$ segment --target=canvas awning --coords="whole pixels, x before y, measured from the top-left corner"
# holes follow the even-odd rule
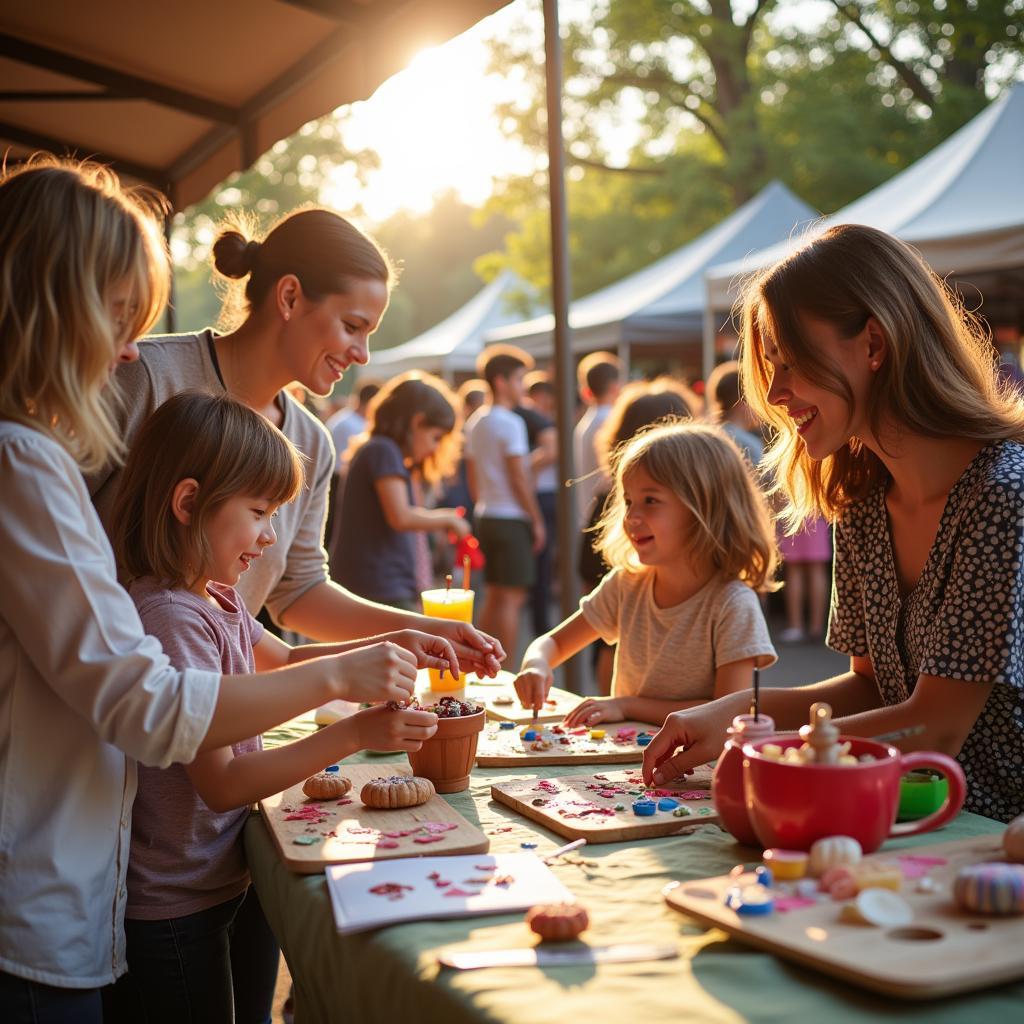
[[[783,238],[818,214],[780,182],[772,182],[723,221],[694,240],[644,268],[571,304],[569,314],[574,355],[605,349],[618,350],[626,362],[631,345],[698,343],[701,337],[704,302],[704,274],[709,266],[741,256]],[[513,343],[538,356],[549,357],[553,350],[553,318],[551,314],[488,332],[485,341]]]
[[[0,151],[17,160],[38,149],[93,157],[113,165],[122,175],[160,187],[178,210],[199,200],[233,172],[247,168],[266,150],[307,122],[343,104],[368,97],[387,78],[403,68],[420,49],[444,42],[505,5],[509,0],[176,0],[173,4],[140,3],[136,0],[37,0],[33,3],[5,4],[0,15]]]
[[[451,382],[456,374],[475,373],[476,359],[483,347],[485,333],[518,318],[506,305],[506,295],[512,289],[520,290],[525,287],[520,278],[506,270],[488,284],[463,306],[444,320],[415,338],[391,348],[373,351],[372,367],[373,373],[389,375],[417,369],[440,375]]]
[[[1024,84],[1017,84],[928,154],[884,184],[814,225],[814,234],[840,223],[858,223],[880,228],[915,246],[938,274],[962,277],[1009,268],[1024,268]],[[707,275],[707,303],[709,314],[731,307],[744,277],[785,257],[807,236],[803,235],[711,270]]]

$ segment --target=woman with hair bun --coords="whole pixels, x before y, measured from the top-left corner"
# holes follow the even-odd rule
[[[129,445],[148,415],[172,395],[189,388],[229,394],[270,419],[306,458],[306,483],[297,500],[282,509],[277,524],[278,543],[247,573],[238,588],[252,614],[265,606],[277,624],[318,641],[343,640],[406,629],[419,630],[409,647],[421,667],[445,668],[448,662],[493,676],[504,653],[498,643],[467,624],[428,618],[360,599],[329,579],[323,534],[335,457],[327,429],[283,390],[295,380],[315,395],[327,395],[349,367],[367,364],[369,339],[386,311],[394,271],[386,255],[372,240],[340,216],[326,209],[308,208],[286,215],[260,242],[242,225],[223,228],[213,246],[214,267],[227,291],[222,318],[227,334],[208,329],[195,333],[150,338],[140,348],[141,360],[121,368],[116,376],[126,398],[121,434]],[[118,473],[110,471],[90,483],[93,497],[104,523],[110,523]]]

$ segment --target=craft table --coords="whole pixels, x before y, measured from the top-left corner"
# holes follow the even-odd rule
[[[591,967],[511,968],[456,971],[437,965],[439,949],[500,949],[533,943],[520,915],[417,922],[346,936],[336,934],[324,875],[294,875],[284,867],[258,814],[245,827],[246,849],[255,885],[268,918],[281,943],[295,982],[297,1024],[324,1022],[480,1024],[493,1021],[514,1024],[564,1024],[568,1021],[716,1022],[765,1021],[827,1021],[831,1024],[883,1020],[923,1022],[1018,1019],[1024,1002],[1024,981],[938,1002],[905,1003],[876,996],[728,940],[721,931],[707,931],[667,906],[660,892],[667,883],[723,874],[739,861],[753,862],[756,855],[713,825],[697,825],[691,835],[585,848],[551,866],[589,911],[592,926],[582,937],[590,943],[641,942],[676,944],[679,959]],[[518,851],[522,842],[536,842],[539,855],[554,849],[565,841],[489,799],[492,782],[525,776],[509,769],[474,769],[470,790],[444,798],[491,837],[491,852]],[[886,845],[885,849],[999,832],[1000,823],[963,813],[945,830]],[[308,715],[266,737],[269,744],[291,739],[314,727]],[[578,766],[542,768],[545,778],[580,772]]]

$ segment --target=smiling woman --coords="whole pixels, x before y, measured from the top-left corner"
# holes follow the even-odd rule
[[[327,578],[323,533],[329,489],[335,458],[327,429],[283,390],[294,380],[316,394],[327,394],[349,366],[365,364],[369,358],[369,340],[386,310],[393,273],[386,254],[368,237],[329,209],[310,208],[286,216],[261,242],[234,224],[223,229],[214,246],[215,267],[227,287],[226,309],[232,329],[221,335],[210,329],[194,334],[153,338],[142,344],[139,362],[119,368],[116,379],[126,397],[120,427],[129,448],[147,416],[174,395],[188,388],[228,394],[269,419],[295,446],[305,459],[306,483],[294,501],[282,507],[275,525],[278,540],[240,576],[238,589],[253,615],[265,605],[276,622],[317,641],[345,640],[403,629],[430,631],[430,638],[414,632],[411,642],[420,667],[457,668],[459,659],[474,669],[493,675],[503,654],[501,647],[466,624],[443,623],[361,601]],[[93,498],[108,529],[115,503],[117,473],[112,467],[89,483]]]

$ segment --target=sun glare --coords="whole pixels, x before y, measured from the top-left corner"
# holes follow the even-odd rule
[[[380,169],[368,175],[368,185],[362,188],[348,168],[338,169],[325,200],[340,209],[350,209],[360,202],[368,217],[379,222],[402,208],[420,212],[430,209],[437,194],[452,188],[469,204],[479,204],[491,194],[493,177],[530,170],[532,159],[518,144],[504,135],[494,115],[495,104],[514,97],[517,82],[487,73],[488,51],[484,40],[495,35],[501,12],[445,45],[420,51],[408,68],[385,82],[369,100],[357,103],[341,115],[344,137],[349,148],[370,147],[380,155]]]

